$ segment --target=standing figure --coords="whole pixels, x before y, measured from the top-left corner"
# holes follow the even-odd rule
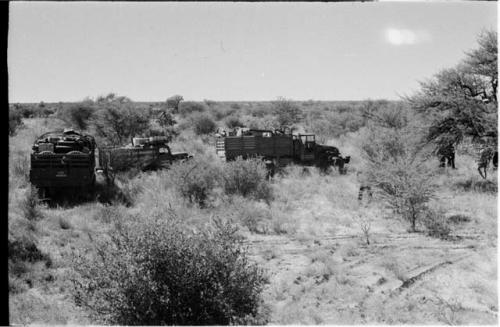
[[[366,191],[369,197],[369,201],[371,201],[373,196],[372,189],[368,179],[368,177],[365,171],[357,171],[356,175],[358,182],[360,186],[358,194],[358,201],[361,202],[363,197],[363,195]]]
[[[487,178],[487,172],[486,172],[489,165],[490,160],[492,160],[494,156],[494,154],[492,148],[488,146],[486,146],[486,147],[482,149],[479,156],[478,165],[478,171],[482,178],[485,179]]]
[[[443,168],[446,166],[453,168],[451,169],[456,169],[455,164],[455,149],[452,143],[447,144],[449,145],[444,145],[439,148],[437,152],[440,162],[440,167]]]

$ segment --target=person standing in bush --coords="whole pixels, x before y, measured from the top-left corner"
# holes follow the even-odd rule
[[[440,167],[443,168],[447,166],[453,168],[451,169],[456,169],[455,164],[455,149],[452,143],[439,147],[437,154],[440,158]]]
[[[361,203],[363,196],[365,192],[367,193],[369,197],[369,201],[371,201],[373,196],[371,185],[370,185],[366,171],[362,170],[358,170],[356,174],[357,179],[359,184],[360,184],[358,195],[358,201]]]
[[[494,154],[492,148],[489,146],[485,146],[480,152],[478,162],[478,171],[482,178],[485,179],[487,178],[487,169],[489,165],[489,163],[493,158]]]

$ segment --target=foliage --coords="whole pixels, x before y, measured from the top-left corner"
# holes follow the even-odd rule
[[[262,160],[255,158],[243,160],[240,156],[236,160],[226,163],[223,173],[224,185],[225,193],[229,195],[237,194],[246,197],[251,197],[257,199],[262,199],[268,202],[272,199],[272,192],[269,184],[267,180],[267,170]]]
[[[149,120],[147,116],[137,110],[133,105],[132,101],[125,97],[118,97],[113,94],[103,97],[99,97],[96,103],[97,110],[92,120],[97,136],[103,138],[106,143],[114,145],[123,145],[128,139],[139,135],[147,130],[149,126]]]
[[[180,112],[179,111],[179,106],[181,102],[182,101],[184,100],[183,96],[179,95],[174,95],[168,98],[167,98],[166,102],[167,108],[172,108],[173,112],[174,113]]]
[[[235,112],[235,109],[228,107],[223,106],[220,104],[215,105],[211,106],[211,113],[214,117],[215,119],[219,121],[226,117],[230,116],[231,115]]]
[[[389,128],[375,122],[370,128],[365,138],[362,148],[368,163],[366,175],[369,183],[378,189],[385,203],[393,210],[411,223],[411,230],[415,232],[417,222],[425,211],[428,203],[434,195],[436,186],[434,182],[434,171],[425,164],[429,155],[428,151],[422,146],[418,132],[414,126],[409,124],[400,128]],[[404,119],[400,117],[397,121],[412,121],[408,116]],[[400,115],[407,115],[407,113],[400,111]],[[392,115],[390,121],[394,121]]]
[[[199,113],[207,111],[207,108],[206,104],[192,101],[185,101],[180,104],[179,109],[179,113],[182,117],[186,117],[196,112]]]
[[[245,127],[244,123],[242,122],[238,116],[232,115],[230,116],[229,116],[225,119],[225,123],[228,128],[233,129],[237,127]]]
[[[287,126],[289,127],[301,121],[302,119],[302,111],[295,102],[289,99],[283,97],[279,97],[273,104],[273,111],[277,116],[277,120],[280,126]]]
[[[390,102],[383,100],[374,101],[372,100],[366,100],[363,104],[360,110],[366,125],[370,122],[386,128],[400,129],[405,127],[408,123],[410,112],[409,113],[410,108],[405,103],[397,102]]]
[[[81,130],[85,130],[89,127],[89,122],[93,115],[95,110],[93,102],[87,100],[79,103],[73,104],[67,108],[58,110],[58,115],[60,119],[71,125],[75,128]]]
[[[478,40],[479,48],[470,52],[464,60],[455,67],[443,70],[436,74],[430,79],[421,83],[421,90],[407,99],[410,105],[425,116],[429,125],[429,130],[427,136],[428,141],[436,142],[439,146],[451,143],[457,144],[467,137],[477,140],[485,136],[492,136],[497,140],[497,98],[496,93],[498,80],[497,75],[497,32],[487,31],[480,35]]]
[[[8,258],[13,262],[20,262],[24,261],[31,262],[42,261],[46,261],[47,266],[51,266],[52,261],[49,255],[44,253],[40,251],[36,244],[33,240],[26,236],[22,236],[14,239],[9,238],[8,243]]]
[[[246,122],[246,125],[251,129],[263,129],[270,130],[280,128],[280,126],[275,116],[272,115],[268,115],[261,118],[253,117]]]
[[[218,173],[217,168],[210,162],[202,158],[197,158],[183,163],[174,163],[169,171],[170,178],[174,187],[178,193],[190,202],[201,206],[205,206],[208,198],[216,186]]]
[[[338,137],[349,132],[354,132],[360,129],[363,125],[363,118],[358,113],[354,111],[336,112],[328,112],[315,115],[308,115],[307,122],[308,130],[317,135],[318,140],[322,139],[321,143],[325,142],[328,139]]]
[[[22,117],[22,115],[20,111],[15,109],[16,108],[9,108],[9,136],[11,136],[15,135],[17,130],[21,127],[23,126]]]
[[[30,186],[26,192],[25,197],[21,203],[21,208],[26,219],[33,222],[42,219],[43,215],[40,208],[40,199],[38,195],[38,191],[35,186]]]
[[[121,222],[103,238],[97,240],[92,254],[80,257],[75,263],[74,268],[78,273],[74,281],[76,302],[92,311],[99,320],[107,324],[132,325],[225,325],[237,322],[242,323],[258,318],[259,309],[261,302],[260,295],[265,281],[262,271],[255,265],[250,263],[235,228],[228,224],[216,220],[208,229],[195,231],[182,224],[172,211],[163,215],[134,221]]]
[[[427,234],[430,236],[439,238],[443,239],[447,239],[451,231],[451,229],[447,218],[442,210],[435,210],[429,209],[426,210],[422,220],[426,228]]]
[[[204,135],[213,133],[216,130],[217,126],[216,124],[209,114],[203,113],[198,114],[194,115],[193,120],[194,130],[197,135]]]
[[[218,104],[217,103],[217,102],[213,100],[208,99],[204,99],[203,101],[207,106],[212,107]]]
[[[454,188],[465,191],[471,191],[488,193],[497,194],[498,190],[498,184],[496,180],[490,181],[492,180],[487,180],[481,179],[479,180],[475,177],[470,177],[468,178],[459,180],[454,183]]]
[[[158,115],[157,118],[158,123],[162,128],[170,127],[176,124],[177,122],[171,112],[169,111],[162,110]]]

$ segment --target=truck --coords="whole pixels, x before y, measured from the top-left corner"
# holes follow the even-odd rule
[[[94,137],[79,133],[71,129],[66,129],[62,131],[52,131],[39,136],[34,143],[31,154],[29,180],[38,189],[39,195],[42,199],[50,199],[59,194],[91,195],[95,190],[97,173],[103,173],[107,182],[114,181],[114,173],[135,168],[143,171],[166,168],[176,161],[188,160],[191,156],[184,152],[172,152],[168,146],[166,137],[134,138],[132,146],[116,147],[97,147]]]
[[[160,136],[146,138],[132,138],[132,144],[121,147],[101,147],[98,149],[99,155],[99,166],[98,170],[101,171],[108,177],[116,172],[132,169],[137,169],[143,171],[167,168],[175,161],[184,161],[193,157],[185,152],[172,152],[168,144],[168,137]]]
[[[32,185],[37,187],[41,198],[45,198],[53,195],[58,191],[89,191],[93,189],[95,182],[95,155],[96,145],[95,140],[92,136],[81,134],[71,129],[66,129],[62,131],[54,131],[43,134],[36,139],[32,147],[32,152],[30,156],[30,165],[29,179]]]
[[[342,156],[337,147],[317,144],[315,139],[315,135],[310,133],[298,134],[292,134],[292,130],[271,130],[243,129],[235,133],[229,133],[228,135],[219,133],[215,142],[217,155],[227,161],[235,160],[238,156],[244,159],[252,157],[259,157],[263,159],[272,175],[276,168],[293,163],[306,166],[315,166],[325,171],[331,166],[337,167],[340,173],[344,174],[346,170],[345,164],[349,164],[350,156]]]

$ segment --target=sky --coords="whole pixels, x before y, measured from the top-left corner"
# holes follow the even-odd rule
[[[307,3],[155,2],[146,3],[116,2],[10,2],[8,49],[9,102],[41,102],[76,101],[113,92],[136,101],[162,101],[174,94],[182,94],[185,100],[248,101],[274,100],[280,96],[296,100],[336,100],[397,99],[418,90],[418,82],[429,78],[440,70],[454,66],[464,57],[465,52],[476,47],[477,36],[484,29],[497,29],[497,2],[448,2],[379,2]]]

